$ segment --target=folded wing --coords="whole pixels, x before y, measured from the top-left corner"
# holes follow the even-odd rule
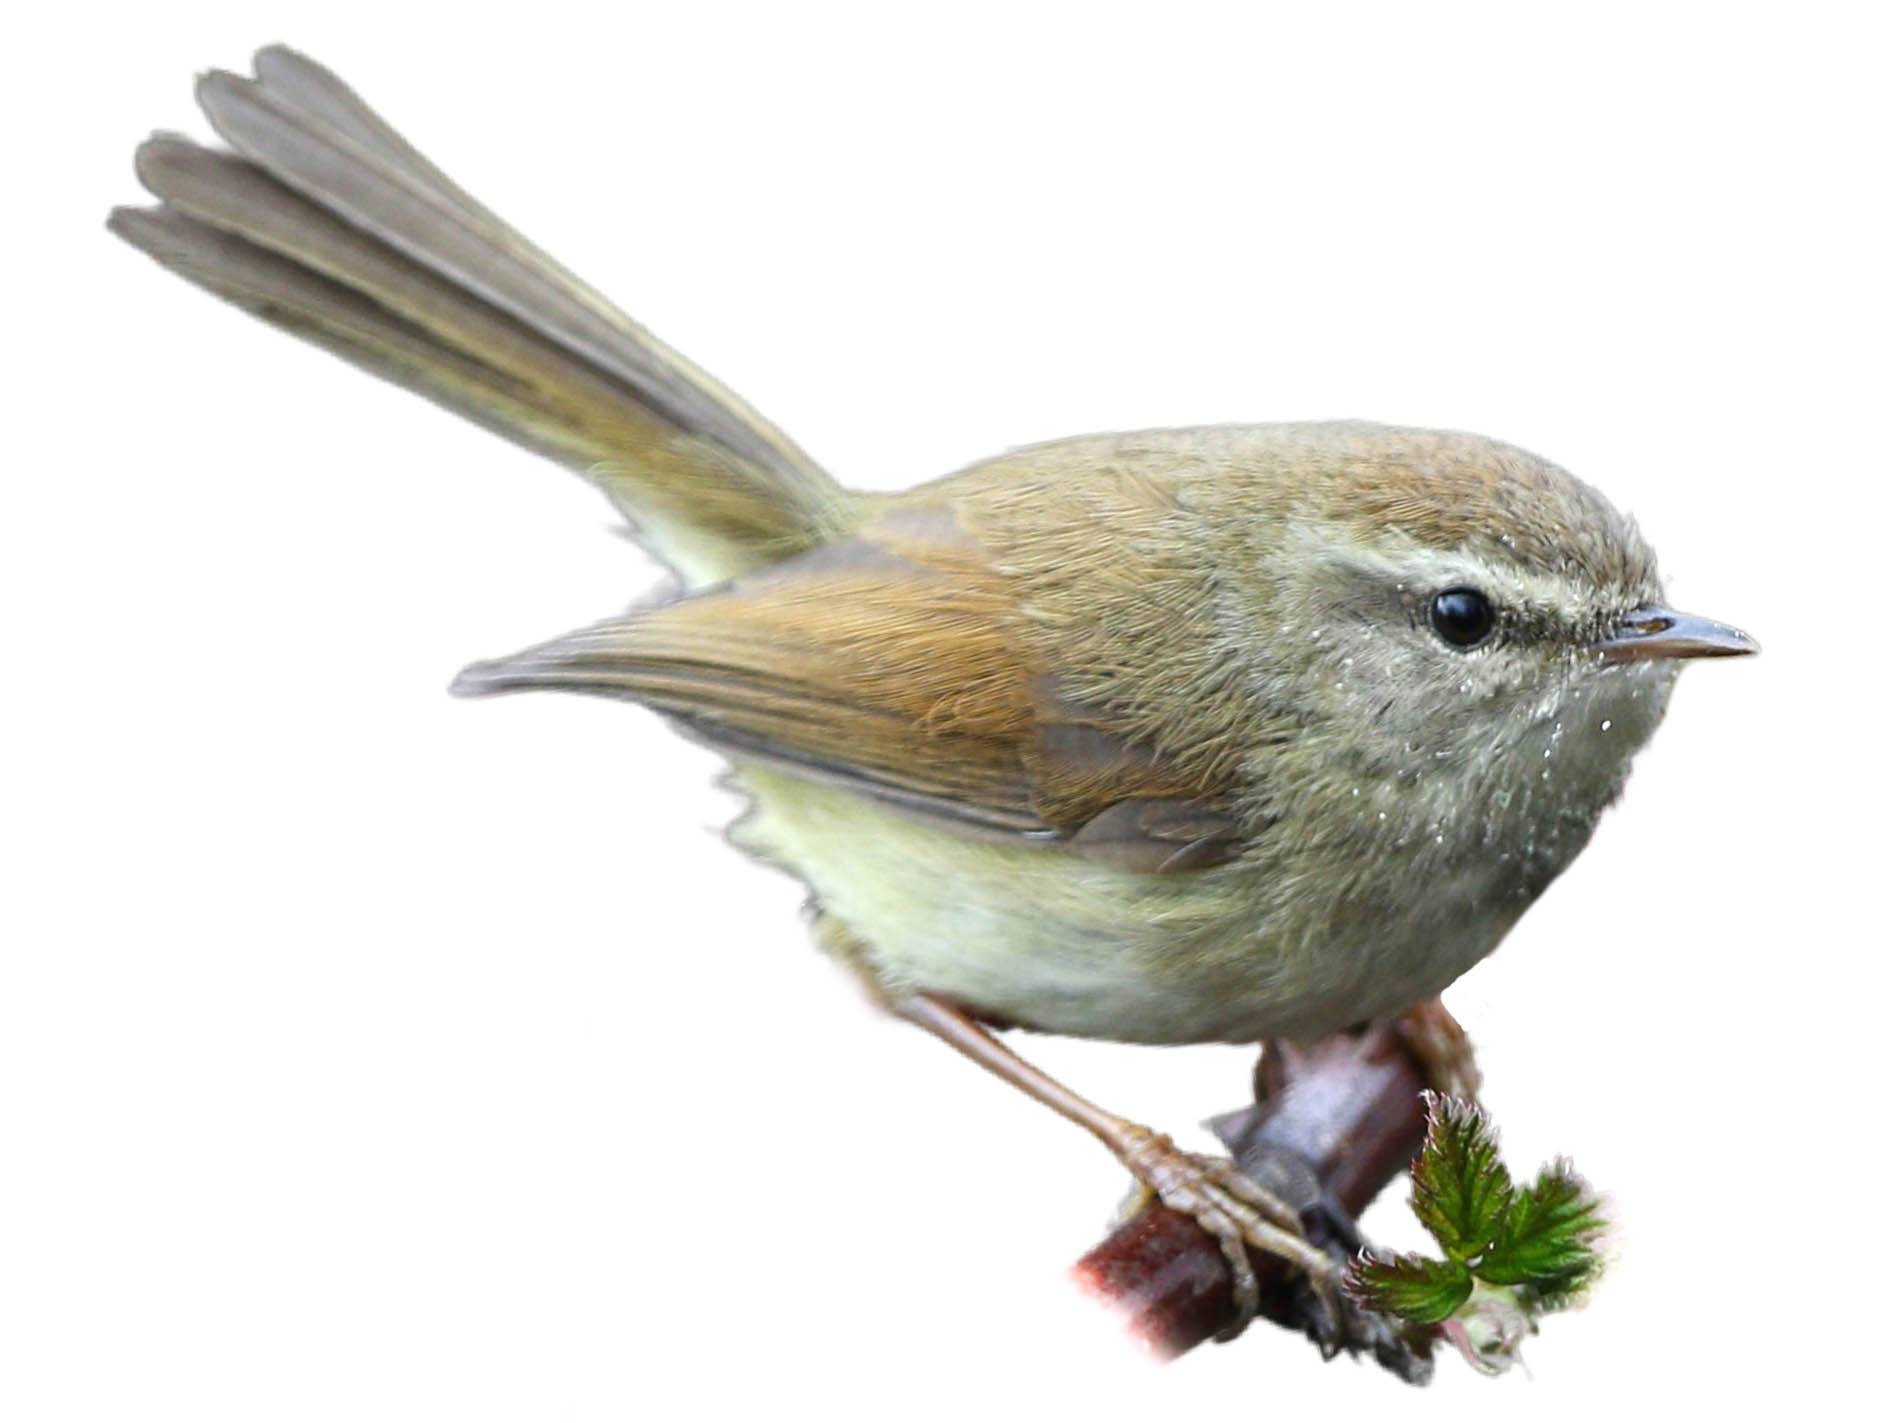
[[[970,833],[1061,847],[1142,872],[1175,872],[1222,863],[1238,851],[1242,838],[1217,786],[1194,777],[1063,693],[1059,669],[1036,659],[1013,591],[945,508],[907,508],[873,521],[858,535],[677,603],[620,617],[463,673],[456,690],[471,694],[550,688],[633,699],[666,713],[691,733],[742,760],[758,760],[898,806]]]

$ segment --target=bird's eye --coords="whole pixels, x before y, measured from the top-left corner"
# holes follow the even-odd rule
[[[1493,632],[1496,620],[1494,607],[1485,595],[1474,589],[1459,587],[1439,592],[1431,601],[1429,612],[1432,627],[1444,641],[1457,648],[1472,648],[1484,642]]]

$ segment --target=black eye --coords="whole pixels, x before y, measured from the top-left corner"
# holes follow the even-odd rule
[[[1460,648],[1471,648],[1485,641],[1493,631],[1496,619],[1493,606],[1485,595],[1471,588],[1452,588],[1436,594],[1430,605],[1430,621],[1437,634],[1450,645]]]

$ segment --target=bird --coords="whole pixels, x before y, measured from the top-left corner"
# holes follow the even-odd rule
[[[1241,1322],[1259,1302],[1251,1249],[1279,1256],[1327,1289],[1338,1273],[1287,1206],[1234,1169],[1096,1104],[1037,1068],[1001,1036],[1011,1030],[1148,1044],[1293,1042],[1419,1009],[1490,952],[1587,842],[1661,718],[1683,662],[1757,651],[1742,631],[1668,606],[1653,552],[1630,520],[1591,486],[1526,450],[1475,434],[1335,421],[1127,431],[1030,445],[899,493],[851,491],[742,400],[630,319],[463,191],[333,74],[292,49],[258,52],[252,76],[207,72],[196,98],[227,150],[159,132],[137,149],[136,173],[157,204],[114,209],[108,227],[163,266],[256,316],[584,475],[622,511],[638,541],[677,575],[675,595],[462,671],[453,690],[468,697],[549,689],[632,701],[723,755],[748,806],[729,838],[808,886],[817,942],[887,1007],[1100,1139],[1149,1195],[1197,1220],[1225,1252]]]

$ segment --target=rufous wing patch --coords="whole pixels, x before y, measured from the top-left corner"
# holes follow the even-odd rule
[[[858,534],[680,601],[597,625],[505,660],[469,668],[458,687],[472,692],[554,688],[633,698],[677,718],[689,732],[729,753],[849,789],[963,830],[1067,848],[1128,869],[1159,874],[1201,868],[1229,859],[1241,845],[1239,830],[1204,787],[1191,785],[1148,745],[1123,734],[1108,717],[1062,694],[1059,673],[1031,662],[1011,586],[945,506],[908,506],[873,518]]]

